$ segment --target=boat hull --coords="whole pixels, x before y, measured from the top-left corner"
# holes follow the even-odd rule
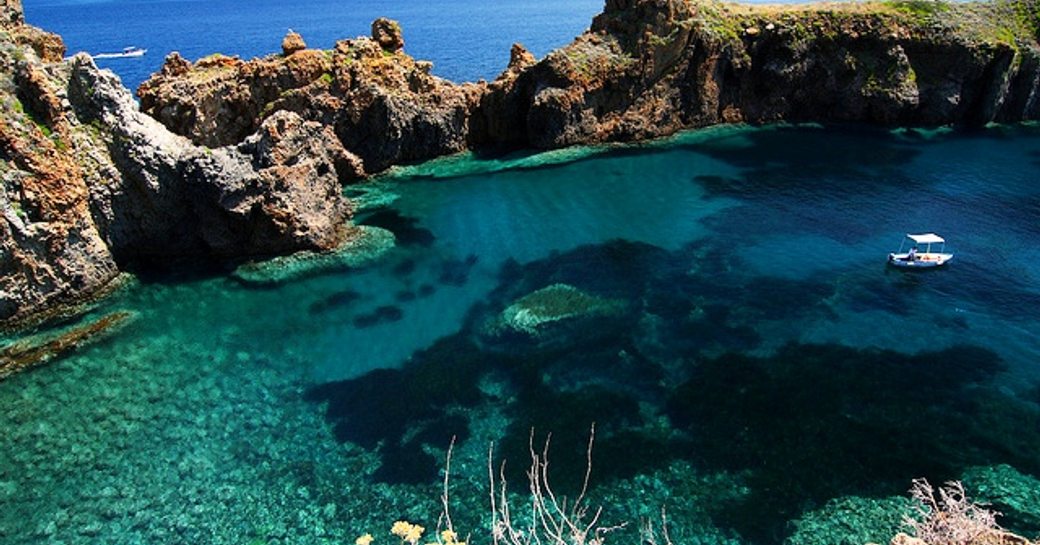
[[[924,269],[940,267],[946,264],[953,258],[953,254],[923,253],[918,253],[912,261],[907,253],[898,254],[896,253],[890,253],[888,257],[888,264],[895,267],[907,269]]]

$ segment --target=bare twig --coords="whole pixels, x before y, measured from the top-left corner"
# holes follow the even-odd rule
[[[591,429],[586,455],[586,467],[582,486],[576,500],[572,503],[565,496],[557,496],[549,481],[549,453],[552,435],[548,433],[540,451],[536,450],[534,439],[535,433],[532,428],[529,438],[529,454],[532,461],[527,473],[530,497],[530,514],[526,525],[522,527],[513,519],[510,511],[504,461],[496,482],[493,467],[494,444],[489,448],[488,463],[492,517],[492,538],[495,545],[603,545],[606,534],[626,525],[601,526],[599,522],[602,514],[602,508],[597,508],[590,518],[586,497],[590,480],[592,464],[592,451],[595,429],[594,424]]]
[[[445,470],[443,483],[442,502],[442,515],[447,525],[447,529],[454,533],[454,529],[450,515],[449,500],[449,482],[452,454],[456,439],[456,436],[453,435],[446,453]],[[441,523],[439,519],[438,524],[438,536],[440,533],[440,529]]]
[[[640,532],[643,542],[649,545],[673,545],[668,529],[668,524],[665,507],[661,506],[661,536],[664,540],[663,543],[658,543],[658,537],[656,529],[654,527],[654,521],[648,518],[643,521]]]

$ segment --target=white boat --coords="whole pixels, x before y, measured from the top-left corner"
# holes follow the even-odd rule
[[[901,243],[899,251],[888,254],[888,263],[892,266],[911,269],[924,268],[935,268],[943,265],[953,258],[953,254],[945,252],[945,239],[933,233],[924,234],[907,234]],[[938,245],[938,251],[933,252],[933,245]],[[908,251],[904,251],[909,240],[910,244]]]
[[[144,55],[148,50],[131,46],[124,48],[122,52],[116,53],[102,53],[91,56],[95,59],[124,58],[139,57]]]

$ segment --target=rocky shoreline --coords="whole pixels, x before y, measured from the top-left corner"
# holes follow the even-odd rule
[[[250,136],[232,146],[213,148],[195,145],[141,112],[130,93],[111,72],[99,70],[85,53],[63,61],[64,47],[60,38],[24,24],[19,1],[4,1],[0,48],[0,99],[5,103],[0,119],[0,169],[4,180],[0,200],[0,325],[11,327],[57,314],[104,291],[122,272],[147,264],[192,259],[236,260],[308,250],[333,250],[351,239],[351,208],[341,190],[354,161],[327,128],[287,111],[268,116]]]
[[[185,259],[236,262],[303,251],[330,252],[354,240],[351,203],[342,196],[342,185],[395,166],[471,149],[557,148],[571,145],[652,138],[719,123],[791,121],[852,122],[889,126],[950,124],[967,127],[1040,118],[1040,8],[1035,0],[958,3],[894,0],[889,2],[752,7],[707,0],[610,0],[587,32],[540,61],[516,44],[507,69],[495,81],[457,84],[432,76],[431,64],[406,55],[400,26],[386,18],[373,22],[371,36],[339,41],[331,51],[308,49],[301,35],[287,35],[281,55],[247,61],[217,54],[192,63],[171,52],[161,70],[139,88],[140,107],[112,73],[99,70],[85,54],[66,59],[61,38],[25,24],[19,0],[3,0],[0,45],[0,155],[4,182],[0,200],[0,326],[24,324],[102,292],[121,272]]]
[[[635,141],[721,123],[790,121],[863,123],[887,126],[982,126],[991,122],[1013,122],[1040,117],[1040,50],[1037,33],[1040,10],[1034,0],[958,3],[895,0],[884,2],[758,6],[722,3],[714,0],[609,0],[588,31],[539,61],[518,44],[513,46],[508,67],[495,81],[455,84],[430,75],[431,64],[408,57],[399,25],[384,19],[373,22],[372,36],[339,41],[331,51],[308,50],[299,35],[287,36],[282,55],[248,61],[216,55],[191,63],[175,54],[138,90],[143,110],[195,143],[215,146],[236,144],[276,111],[287,110],[331,128],[347,150],[361,158],[365,173],[376,173],[394,164],[417,161],[467,149],[551,148],[614,141]]]

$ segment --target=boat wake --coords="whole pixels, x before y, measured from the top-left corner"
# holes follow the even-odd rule
[[[102,59],[123,58],[142,57],[147,51],[146,49],[131,47],[123,48],[123,51],[118,53],[101,53],[92,55],[92,59]]]

